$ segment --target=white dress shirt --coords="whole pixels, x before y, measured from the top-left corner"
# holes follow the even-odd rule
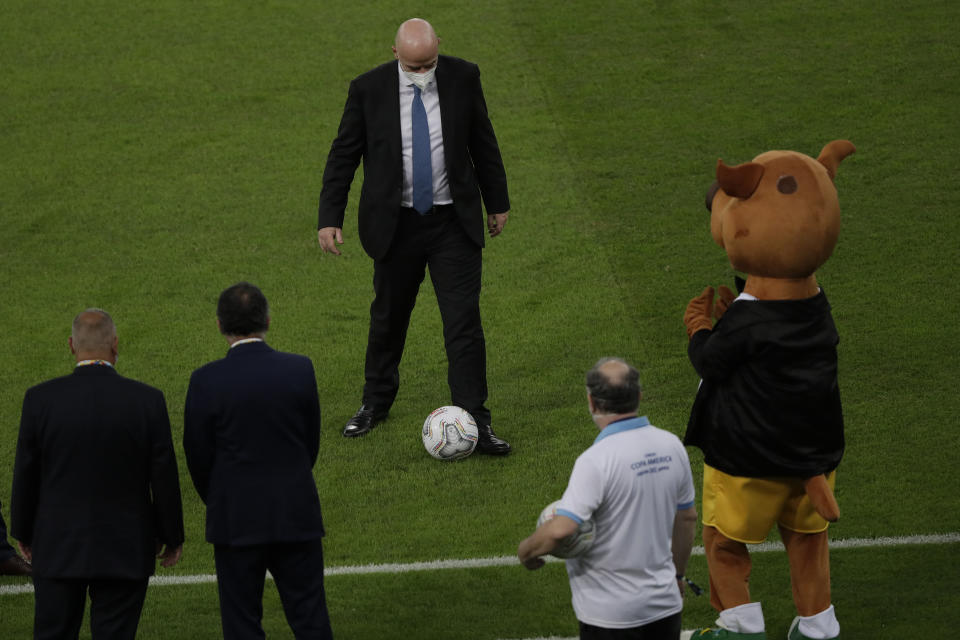
[[[433,201],[435,205],[453,203],[446,174],[441,117],[436,77],[421,92],[421,96],[427,116],[431,146],[431,161],[433,176]],[[412,147],[412,103],[414,96],[414,84],[407,78],[398,60],[397,66],[399,77],[399,96],[402,148],[403,172],[403,187],[401,199],[401,206],[412,207],[413,199],[412,195],[413,189],[412,182],[413,170]]]

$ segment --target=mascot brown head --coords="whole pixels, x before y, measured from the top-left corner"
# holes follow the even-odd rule
[[[756,157],[753,161],[732,167],[718,161],[716,172],[717,179],[707,196],[707,206],[711,213],[711,231],[714,241],[725,250],[732,266],[748,275],[748,291],[760,298],[773,299],[808,297],[816,293],[815,272],[831,255],[836,245],[840,224],[839,203],[833,181],[838,164],[855,150],[854,145],[845,139],[827,143],[817,159],[792,151],[768,151]]]

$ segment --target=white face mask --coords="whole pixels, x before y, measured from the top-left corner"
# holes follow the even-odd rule
[[[416,73],[404,71],[405,76],[415,85],[423,91],[429,83],[433,81],[436,68],[435,66],[425,73]]]

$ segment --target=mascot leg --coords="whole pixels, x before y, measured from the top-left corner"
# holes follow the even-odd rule
[[[793,622],[788,636],[789,640],[819,640],[837,638],[839,634],[839,626],[831,601],[829,553],[827,531],[810,534],[796,532],[781,526],[780,531],[788,556],[794,600],[799,615]]]
[[[711,604],[718,611],[750,603],[749,580],[752,564],[746,544],[727,538],[714,527],[704,525],[702,534],[709,572]]]
[[[717,622],[719,628],[699,629],[692,631],[690,637],[704,639],[712,638],[719,639],[765,640],[764,621],[760,602],[750,602],[749,589],[749,578],[751,570],[751,561],[745,544],[728,538],[714,527],[707,525],[703,529],[704,548],[708,563],[710,580],[711,605],[720,612]]]

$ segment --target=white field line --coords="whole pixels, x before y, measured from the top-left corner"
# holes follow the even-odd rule
[[[393,574],[420,571],[430,571],[448,569],[481,568],[519,565],[516,556],[499,556],[486,558],[451,560],[442,560],[408,563],[353,565],[326,568],[324,572],[325,577],[344,575],[379,574]],[[912,545],[946,544],[960,542],[960,531],[954,533],[892,537],[839,539],[830,541],[830,549],[838,549],[888,547]],[[171,575],[151,576],[149,586],[187,585],[216,583],[216,574],[199,574],[197,575]],[[20,594],[33,592],[33,584],[15,584],[11,585],[0,585],[0,596]],[[758,545],[749,545],[752,553],[783,551],[782,543],[766,542]],[[703,546],[693,548],[692,555],[704,555]],[[547,557],[547,562],[562,562],[552,557]]]

